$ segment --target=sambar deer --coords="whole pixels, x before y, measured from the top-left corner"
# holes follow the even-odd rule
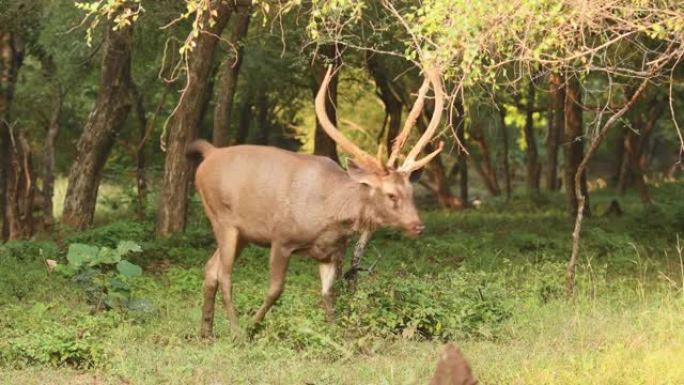
[[[315,99],[315,112],[325,132],[346,152],[351,155],[346,171],[329,158],[292,152],[272,147],[251,145],[217,148],[202,139],[188,145],[188,155],[201,155],[203,159],[196,171],[195,184],[219,246],[205,266],[204,281],[204,298],[201,333],[204,337],[212,334],[216,291],[220,288],[224,307],[232,328],[238,330],[238,318],[232,299],[231,277],[234,263],[240,252],[248,244],[270,246],[270,281],[265,300],[254,316],[255,323],[259,323],[283,291],[290,256],[295,253],[309,256],[318,261],[322,288],[323,306],[329,320],[334,316],[331,288],[336,275],[337,261],[343,257],[348,239],[356,232],[373,230],[381,226],[392,226],[413,235],[419,235],[424,228],[413,201],[412,181],[419,175],[421,169],[443,149],[443,143],[434,151],[421,159],[416,159],[438,128],[444,106],[444,95],[439,71],[434,68],[425,69],[425,78],[405,125],[393,144],[392,151],[386,163],[366,153],[349,140],[332,123],[325,113],[325,99],[333,71],[330,66]],[[430,84],[434,90],[434,113],[426,130],[398,168],[399,153],[420,113]]]

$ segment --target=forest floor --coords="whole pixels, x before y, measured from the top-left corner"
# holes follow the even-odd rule
[[[297,256],[291,263],[285,293],[251,337],[233,337],[223,312],[216,313],[216,340],[198,339],[203,265],[215,245],[196,200],[192,205],[193,218],[186,234],[163,241],[152,241],[153,211],[146,222],[125,219],[129,214],[85,232],[68,233],[62,230],[58,238],[6,244],[0,247],[0,384],[428,384],[444,341],[456,341],[470,361],[481,384],[684,384],[684,265],[676,247],[679,237],[684,237],[684,184],[669,183],[653,188],[654,206],[644,209],[634,194],[619,198],[625,214],[619,217],[602,216],[614,194],[606,189],[592,194],[593,217],[585,221],[575,299],[570,301],[565,294],[565,267],[570,254],[572,221],[564,212],[561,194],[486,201],[482,208],[453,213],[434,210],[424,213],[427,230],[421,238],[409,239],[394,230],[384,230],[374,237],[363,264],[374,269],[361,275],[355,291],[339,283],[336,324],[326,324],[320,304],[318,270],[314,262]],[[71,242],[113,247],[122,239],[139,243],[143,250],[129,258],[144,268],[143,275],[130,281],[132,294],[142,306],[93,312],[82,286],[46,268],[46,257],[64,263],[66,248]],[[235,266],[234,296],[244,324],[260,303],[267,286],[267,250],[248,247]]]

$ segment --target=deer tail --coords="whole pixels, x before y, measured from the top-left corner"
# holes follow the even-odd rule
[[[191,157],[200,156],[205,159],[212,151],[216,149],[216,147],[207,141],[202,139],[199,139],[192,142],[187,146],[186,151],[186,156]]]

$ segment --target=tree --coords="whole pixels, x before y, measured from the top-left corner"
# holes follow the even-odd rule
[[[540,190],[540,185],[541,165],[538,160],[538,152],[535,133],[534,130],[534,121],[535,103],[536,95],[534,82],[530,81],[528,85],[528,89],[525,108],[526,117],[524,130],[526,145],[526,156],[527,176],[528,190],[534,194],[538,194]]]
[[[319,47],[318,57],[312,66],[312,78],[311,87],[313,100],[315,97],[326,73],[328,62],[339,63],[339,55],[340,55],[335,44],[328,44]],[[316,121],[314,143],[314,154],[328,157],[339,163],[336,147],[336,144],[325,132],[316,116]],[[326,112],[333,125],[337,125],[337,115],[336,111],[337,101],[337,93],[339,70],[333,76],[328,87],[328,96],[326,99]]]
[[[629,123],[631,127],[625,127],[625,132],[621,145],[623,149],[623,156],[617,189],[621,193],[625,192],[630,181],[633,181],[639,191],[641,200],[644,205],[649,205],[652,203],[651,198],[644,174],[645,172],[642,160],[644,151],[656,125],[657,121],[663,113],[665,106],[665,101],[656,96],[644,103],[646,111],[637,111],[629,116]]]
[[[498,182],[496,171],[493,165],[489,148],[489,146],[484,133],[482,127],[475,127],[471,126],[470,134],[472,142],[476,145],[479,153],[479,159],[474,159],[476,170],[483,180],[488,191],[494,196],[500,195],[501,191]]]
[[[559,73],[555,72],[551,72],[548,76],[549,94],[548,134],[546,144],[546,152],[547,156],[546,163],[546,189],[551,192],[556,191],[559,187],[557,172],[558,166],[558,151],[561,138],[564,132],[564,109],[563,111],[565,95],[564,81]]]
[[[92,224],[102,171],[115,139],[122,127],[131,108],[131,77],[130,73],[133,26],[118,26],[113,21],[109,21],[106,28],[101,78],[97,99],[77,144],[77,157],[70,170],[62,222],[72,227],[82,229],[88,227]],[[117,12],[125,12],[127,8],[123,6]]]
[[[55,171],[55,146],[60,126],[60,119],[63,108],[65,94],[65,90],[56,76],[56,70],[54,61],[51,56],[45,55],[41,57],[46,80],[53,84],[53,92],[54,98],[48,123],[46,129],[46,136],[44,148],[43,175],[42,191],[43,211],[43,224],[46,229],[51,229],[54,223],[53,203]]]
[[[566,201],[569,213],[573,216],[577,215],[578,207],[578,198],[576,191],[575,177],[577,173],[579,165],[583,158],[584,152],[583,136],[584,134],[581,103],[581,91],[579,79],[575,76],[567,76],[565,84],[564,115],[564,126],[565,130],[564,143],[565,167],[565,177],[564,181],[566,193]],[[583,173],[579,179],[580,183],[580,189],[584,196],[588,196],[586,173]],[[589,205],[585,203],[585,210],[583,214],[589,216],[590,212]]]
[[[223,65],[220,82],[215,96],[216,104],[214,111],[214,121],[212,141],[215,145],[221,147],[229,144],[229,135],[233,112],[234,99],[238,82],[238,76],[243,59],[244,41],[247,31],[251,15],[251,6],[238,7],[234,24],[229,39],[230,46]]]
[[[387,123],[387,128],[385,148],[391,150],[393,141],[399,133],[401,127],[401,123],[403,106],[401,98],[396,90],[394,89],[397,85],[390,81],[388,68],[381,63],[380,55],[366,53],[366,65],[370,74],[374,81],[376,86],[376,93],[384,104]]]
[[[214,52],[220,36],[231,15],[231,7],[223,1],[212,1],[209,9],[202,10],[198,17],[201,21],[202,30],[198,32],[191,51],[187,53],[187,80],[179,101],[168,123],[168,133],[164,173],[160,197],[156,228],[156,236],[166,236],[183,230],[186,222],[187,200],[189,183],[192,171],[192,165],[185,155],[185,149],[188,143],[195,139],[198,134],[198,129],[201,119],[201,106],[196,102],[203,99],[206,92],[211,70]]]
[[[1,165],[0,182],[1,188],[0,195],[3,220],[2,239],[18,239],[31,233],[30,217],[25,210],[27,205],[24,201],[28,198],[27,181],[24,176],[27,164],[25,142],[20,134],[17,138],[14,134],[12,119],[10,108],[13,100],[18,73],[23,61],[25,49],[24,39],[15,31],[0,29],[0,158]]]

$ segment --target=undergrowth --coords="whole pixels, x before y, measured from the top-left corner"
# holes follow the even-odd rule
[[[362,264],[371,271],[362,273],[355,290],[338,281],[337,319],[334,325],[326,322],[320,305],[318,272],[315,262],[295,256],[290,266],[285,293],[250,339],[233,336],[217,300],[216,341],[198,339],[203,265],[215,247],[210,229],[195,201],[189,228],[185,235],[154,241],[152,221],[137,222],[122,218],[87,231],[62,234],[54,239],[3,244],[0,252],[0,383],[71,383],[76,376],[96,376],[101,383],[350,383],[426,384],[440,345],[450,340],[461,344],[484,384],[533,383],[564,384],[589,383],[647,383],[656,372],[666,385],[684,382],[684,374],[672,357],[684,352],[684,307],[681,265],[675,247],[677,235],[684,235],[684,185],[668,184],[654,190],[655,206],[644,209],[632,195],[621,201],[626,213],[621,217],[600,216],[612,196],[605,192],[592,195],[593,218],[586,220],[578,277],[578,293],[573,301],[564,297],[565,264],[569,255],[572,220],[562,212],[562,196],[487,201],[481,209],[455,213],[431,211],[424,214],[428,230],[422,238],[408,239],[392,229],[376,233]],[[86,244],[93,250],[112,250],[124,239],[140,245],[141,251],[125,257],[143,268],[143,275],[126,281],[126,293],[149,301],[148,311],[141,312],[115,306],[96,311],[78,283],[49,269],[45,261],[51,259],[66,265],[69,245]],[[260,304],[267,289],[267,250],[248,247],[235,265],[234,300],[244,326]],[[111,279],[117,270],[111,267],[102,274]]]

